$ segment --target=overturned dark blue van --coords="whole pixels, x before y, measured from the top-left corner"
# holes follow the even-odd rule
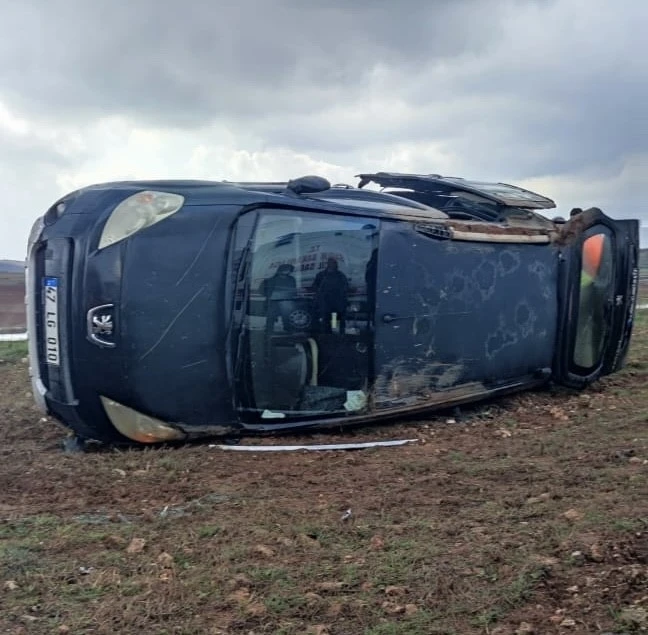
[[[360,187],[333,186],[320,177],[304,177],[284,183],[181,181],[116,182],[91,186],[62,197],[34,224],[28,247],[27,294],[30,370],[35,398],[42,410],[70,427],[78,437],[112,443],[155,443],[225,435],[350,425],[438,409],[537,386],[549,382],[580,388],[623,366],[631,335],[638,282],[638,220],[612,220],[599,209],[573,210],[569,219],[550,219],[541,213],[556,206],[550,199],[510,185],[481,183],[441,177],[378,173],[361,175]],[[372,181],[384,191],[364,189]]]

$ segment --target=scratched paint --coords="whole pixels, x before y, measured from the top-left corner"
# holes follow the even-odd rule
[[[538,284],[542,294],[545,299],[550,299],[556,292],[555,282],[552,276],[552,269],[545,263],[540,260],[535,260],[528,264],[528,271],[537,278],[536,284]]]
[[[130,300],[120,313],[120,330],[129,346],[128,357],[124,364],[124,375],[128,377],[126,387],[140,411],[165,412],[167,420],[181,422],[189,426],[210,424],[231,420],[230,400],[225,397],[229,390],[224,363],[226,329],[223,322],[221,279],[214,275],[216,258],[222,261],[228,242],[227,219],[207,213],[203,207],[179,216],[165,229],[162,224],[132,237],[125,263],[126,273],[133,270],[137,275],[124,275],[122,295]],[[160,242],[156,234],[164,231],[191,236],[193,240],[175,241],[173,254],[152,247]],[[169,381],[169,360],[173,360],[173,381]]]
[[[501,251],[498,255],[498,271],[501,276],[506,276],[514,273],[520,267],[521,261],[520,249],[512,248],[508,248]]]
[[[463,369],[461,364],[445,364],[434,362],[422,365],[417,372],[412,373],[410,360],[404,359],[393,360],[389,367],[383,368],[383,372],[378,376],[374,385],[374,393],[377,399],[390,399],[412,397],[423,400],[432,396],[435,391],[444,390],[458,383],[458,379],[462,373]]]
[[[521,378],[551,366],[557,308],[556,288],[558,260],[554,249],[525,244],[489,244],[439,240],[401,228],[383,231],[379,251],[378,287],[386,290],[377,298],[375,391],[376,397],[430,399],[437,393],[468,383]],[[398,318],[386,324],[379,317],[387,313]],[[393,270],[400,273],[395,280],[392,275]],[[417,249],[409,247],[415,240]]]

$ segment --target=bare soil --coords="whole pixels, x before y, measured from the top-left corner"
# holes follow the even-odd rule
[[[65,431],[33,410],[25,363],[18,360],[0,365],[0,633],[70,633],[395,634],[634,633],[648,630],[648,312],[641,313],[627,369],[579,394],[555,389],[523,394],[449,415],[338,434],[266,440],[271,443],[353,441],[416,438],[410,446],[346,452],[242,453],[223,451],[204,444],[172,448],[68,454],[60,450]]]
[[[24,276],[20,274],[0,274],[0,334],[4,333],[23,332],[26,328],[26,320],[24,299],[25,293]]]

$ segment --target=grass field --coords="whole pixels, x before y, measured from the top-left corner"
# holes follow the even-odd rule
[[[355,452],[252,454],[225,452],[201,444],[174,449],[65,454],[59,448],[64,431],[33,410],[22,343],[0,345],[0,626],[1,633],[140,633],[414,635],[481,633],[508,635],[527,633],[633,633],[648,630],[648,312],[641,311],[627,369],[579,394],[554,389],[521,395],[467,410],[456,423],[444,417],[299,440],[304,441],[418,438],[412,446]]]
[[[12,362],[17,362],[27,357],[28,351],[28,346],[26,341],[11,341],[7,342],[0,342],[0,363],[5,364]],[[4,368],[1,365],[0,368]]]

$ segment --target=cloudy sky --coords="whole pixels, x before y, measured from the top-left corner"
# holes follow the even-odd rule
[[[557,200],[561,211],[598,204],[614,217],[648,217],[648,1],[639,0],[399,0],[167,0],[132,0],[129,4],[107,0],[0,0],[3,30],[0,51],[0,258],[23,258],[30,224],[62,193],[93,182],[129,178],[283,179],[313,173],[353,184],[358,171],[387,170],[443,174],[506,181],[531,187]]]

